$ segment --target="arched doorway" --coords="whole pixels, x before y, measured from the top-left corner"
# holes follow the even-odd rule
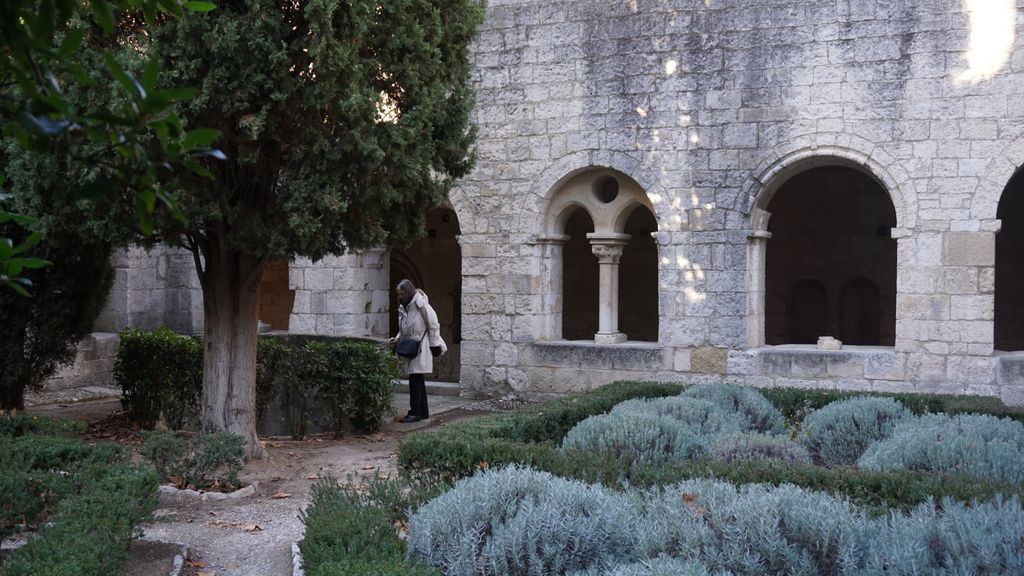
[[[820,336],[849,337],[852,344],[893,346],[895,342],[896,242],[890,235],[896,223],[895,209],[887,192],[875,179],[854,168],[842,166],[827,166],[807,170],[794,176],[783,184],[770,200],[766,210],[770,215],[765,261],[765,342],[769,344],[812,343]]]
[[[426,216],[426,236],[406,248],[392,248],[390,259],[390,335],[398,332],[398,316],[395,288],[400,279],[407,278],[428,295],[430,303],[438,315],[441,335],[448,347],[448,354],[434,362],[435,373],[427,378],[450,382],[459,382],[461,330],[461,249],[458,242],[460,231],[457,215],[451,208],[441,207],[433,210]]]
[[[994,318],[994,349],[1004,351],[1024,350],[1024,176],[1018,171],[1007,184],[1000,199],[996,215],[1001,220],[1001,230],[996,234],[995,253]]]

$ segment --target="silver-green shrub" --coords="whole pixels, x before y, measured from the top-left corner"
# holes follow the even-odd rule
[[[967,414],[952,416],[941,414],[931,414],[902,421],[888,438],[871,445],[857,462],[858,466],[865,469],[886,471],[901,469],[931,472],[956,473],[983,478],[998,482],[1016,483],[1024,481],[1024,425],[1008,418],[997,418],[989,415]]]
[[[763,460],[774,461],[787,464],[810,464],[812,460],[808,450],[787,436],[776,436],[753,433],[740,433],[720,436],[713,443],[710,450],[710,457],[727,462],[737,462],[755,460]]]
[[[728,576],[728,572],[712,572],[702,563],[698,561],[677,559],[666,557],[660,557],[655,559],[645,560],[630,564],[620,564],[605,568],[594,567],[589,570],[575,573],[570,576]]]
[[[683,391],[679,396],[708,400],[729,412],[733,412],[741,416],[744,423],[744,431],[755,431],[773,434],[780,434],[785,433],[784,416],[762,394],[753,388],[729,384],[707,384],[695,386]]]
[[[458,482],[451,490],[423,506],[410,518],[407,542],[408,555],[438,568],[448,576],[530,576],[542,574],[561,574],[588,569],[591,565],[635,561],[636,514],[633,500],[599,485],[589,485],[526,468],[511,467],[485,472]]]
[[[870,543],[865,551],[860,574],[871,575],[949,574],[992,575],[1024,574],[1024,510],[1017,498],[1008,500],[999,499],[985,503],[976,503],[970,506],[947,499],[943,499],[940,511],[932,502],[924,503],[907,515],[898,514],[872,522]]]
[[[810,414],[802,422],[798,440],[811,453],[815,463],[830,467],[854,464],[870,445],[889,436],[899,422],[912,417],[912,413],[898,401],[882,397],[856,397],[833,402]]]
[[[806,575],[855,573],[866,517],[845,501],[822,493],[809,491],[790,485],[773,486],[754,484],[737,487],[720,481],[697,478],[646,494],[641,521],[645,528],[639,533],[641,556],[650,558],[663,555],[700,561],[713,571],[726,570],[743,575]]]
[[[704,442],[684,425],[668,417],[628,411],[624,411],[595,416],[585,419],[570,430],[563,441],[562,448],[600,452],[610,452],[622,457],[629,457],[634,463],[651,464],[689,460],[704,453]]]
[[[695,435],[703,437],[713,437],[721,434],[741,431],[743,423],[735,413],[727,412],[714,403],[701,399],[676,396],[650,399],[642,398],[628,400],[617,405],[612,409],[611,413],[642,413],[668,417],[683,425]]]

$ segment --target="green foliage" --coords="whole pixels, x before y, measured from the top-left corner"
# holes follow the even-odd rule
[[[795,427],[808,415],[836,401],[862,396],[890,398],[902,404],[915,415],[930,413],[944,413],[952,415],[966,413],[981,413],[1007,417],[1024,422],[1024,409],[1007,407],[999,398],[984,396],[924,394],[910,393],[869,393],[849,391],[793,388],[765,388],[758,391],[782,412],[786,420]]]
[[[889,436],[898,423],[912,416],[910,411],[897,401],[890,398],[860,396],[833,402],[807,416],[803,421],[800,429],[799,440],[812,455],[816,463],[829,467],[854,464],[870,445]]]
[[[678,396],[673,397],[646,399],[634,399],[623,402],[613,408],[611,414],[628,412],[649,414],[667,417],[685,427],[698,437],[712,437],[726,433],[740,432],[743,423],[735,413],[725,411],[716,404],[706,400]]]
[[[311,490],[311,502],[302,516],[305,527],[304,538],[300,545],[305,573],[314,576],[411,576],[435,574],[432,570],[416,562],[406,560],[405,548],[398,536],[396,525],[404,522],[406,510],[437,494],[436,490],[413,485],[411,490],[399,480],[375,478],[367,486],[348,484],[341,487],[334,478],[326,477],[317,482]]]
[[[151,332],[127,328],[121,332],[119,348],[113,371],[114,382],[123,390],[122,402],[130,418],[148,428],[152,428],[162,412],[170,429],[180,429],[198,413],[202,387],[202,344],[197,338],[181,337],[164,326]]]
[[[189,435],[184,437],[168,431],[147,432],[140,454],[144,460],[151,464],[160,477],[173,482],[181,488],[190,487],[200,490],[211,490],[230,491],[240,486],[238,475],[244,464],[244,439],[240,436],[221,431],[210,434]]]
[[[776,436],[752,433],[741,433],[725,435],[716,438],[710,450],[710,458],[727,463],[732,463],[753,460],[764,460],[788,464],[811,464],[811,456],[806,449],[786,436]]]
[[[909,470],[961,474],[996,482],[1015,484],[1024,481],[1024,425],[1013,420],[986,415],[952,415],[938,414],[923,416],[902,421],[888,438],[871,445],[858,461],[858,466],[872,470]]]
[[[582,421],[567,434],[562,444],[562,449],[596,452],[610,452],[618,456],[630,458],[633,462],[643,464],[654,464],[670,461],[683,461],[692,459],[704,453],[702,439],[697,436],[685,425],[669,417],[650,414],[630,410],[594,416]]]
[[[29,434],[36,434],[56,436],[66,436],[79,434],[85,431],[86,427],[85,422],[62,419],[56,419],[29,414],[22,412],[14,412],[8,413],[0,411],[0,437],[17,437]]]
[[[22,548],[0,566],[0,576],[84,574],[88,575],[117,574],[127,557],[127,544],[135,534],[135,526],[146,519],[156,503],[156,480],[152,473],[129,463],[126,451],[113,444],[85,444],[67,436],[47,436],[39,432],[67,433],[74,430],[68,424],[34,417],[26,418],[1,416],[0,421],[0,532],[0,538],[23,529],[38,528],[38,533]]]
[[[420,508],[410,518],[407,542],[409,557],[420,559],[451,576],[559,574],[583,569],[606,560],[627,561],[633,558],[636,518],[632,500],[602,487],[559,478],[543,472],[509,466],[505,470],[489,471],[460,481],[449,491]]]
[[[0,408],[23,408],[23,395],[26,390],[38,389],[44,380],[52,376],[59,366],[73,360],[80,340],[90,332],[104,305],[113,280],[113,269],[109,260],[112,250],[112,240],[93,230],[90,219],[98,215],[93,209],[78,204],[77,199],[67,191],[67,181],[55,171],[38,175],[24,158],[5,162],[6,155],[14,150],[10,142],[0,141],[0,171],[8,173],[16,195],[16,207],[21,213],[34,215],[38,220],[37,233],[18,227],[15,221],[0,222],[0,257],[9,243],[30,243],[45,233],[46,241],[33,247],[34,264],[6,271],[31,285],[34,295],[31,299],[11,290],[0,290],[0,392]],[[54,266],[36,266],[44,261],[53,262]]]
[[[304,407],[322,406],[328,411],[333,430],[339,435],[348,430],[371,431],[378,429],[391,405],[392,380],[397,376],[395,364],[390,354],[375,343],[355,340],[291,342],[262,337],[258,342],[257,365],[257,408],[261,414],[276,397],[287,395],[291,404]],[[202,369],[203,347],[199,339],[179,336],[165,327],[149,332],[129,328],[121,333],[121,342],[114,368],[114,382],[124,390],[123,403],[131,418],[151,428],[162,411],[170,428],[178,429],[197,419],[202,388]],[[300,409],[294,420],[303,423],[306,415]],[[305,430],[299,429],[295,434],[300,437]]]
[[[38,220],[29,216],[7,212],[2,205],[12,197],[3,192],[4,175],[0,174],[0,230],[9,230],[14,225],[16,230],[26,234],[24,239],[18,240],[5,236],[0,236],[0,286],[10,289],[24,297],[31,297],[29,290],[32,286],[31,278],[21,276],[23,269],[37,269],[52,265],[49,261],[25,254],[41,241],[42,235],[38,230]]]
[[[195,137],[204,131],[186,132],[170,109],[173,102],[192,97],[194,90],[158,87],[159,62],[151,60],[140,75],[125,70],[116,58],[96,47],[109,47],[118,22],[118,33],[129,22],[145,22],[152,27],[167,14],[180,18],[186,10],[199,12],[213,4],[183,0],[96,0],[87,4],[70,0],[11,0],[0,4],[0,20],[6,24],[0,37],[0,74],[11,81],[0,89],[0,119],[4,119],[4,135],[15,140],[27,151],[54,158],[74,159],[93,168],[89,180],[70,182],[69,193],[79,197],[118,196],[127,190],[137,212],[139,227],[148,235],[152,226],[152,215],[158,200],[177,215],[177,208],[158,183],[158,171],[168,172],[176,166],[188,168],[192,156],[223,155]],[[0,268],[6,268],[11,255],[0,254]],[[118,16],[116,10],[128,11]]]
[[[0,576],[63,576],[69,574],[85,576],[105,576],[119,573],[128,557],[128,546],[131,540],[140,535],[137,526],[148,519],[156,504],[156,480],[152,473],[124,463],[107,468],[105,473],[88,484],[77,494],[68,496],[57,505],[56,512],[49,523],[40,527],[39,533],[0,567]]]
[[[725,410],[739,415],[744,420],[744,430],[763,432],[773,434],[781,434],[786,432],[783,415],[755,388],[726,384],[709,384],[696,386],[681,392],[683,397],[704,399],[713,402]]]

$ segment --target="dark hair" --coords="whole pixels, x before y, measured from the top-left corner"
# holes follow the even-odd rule
[[[416,289],[415,285],[411,281],[407,279],[403,279],[398,283],[397,288],[411,294],[411,293],[415,293]]]

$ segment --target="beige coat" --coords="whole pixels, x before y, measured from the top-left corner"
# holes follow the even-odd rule
[[[418,340],[426,334],[420,344],[420,352],[414,359],[402,359],[406,374],[428,374],[433,372],[433,357],[428,347],[440,346],[443,354],[447,351],[447,347],[439,332],[440,326],[436,313],[429,303],[427,295],[421,290],[417,289],[416,293],[408,305],[399,305],[399,330],[398,339],[412,338]]]

